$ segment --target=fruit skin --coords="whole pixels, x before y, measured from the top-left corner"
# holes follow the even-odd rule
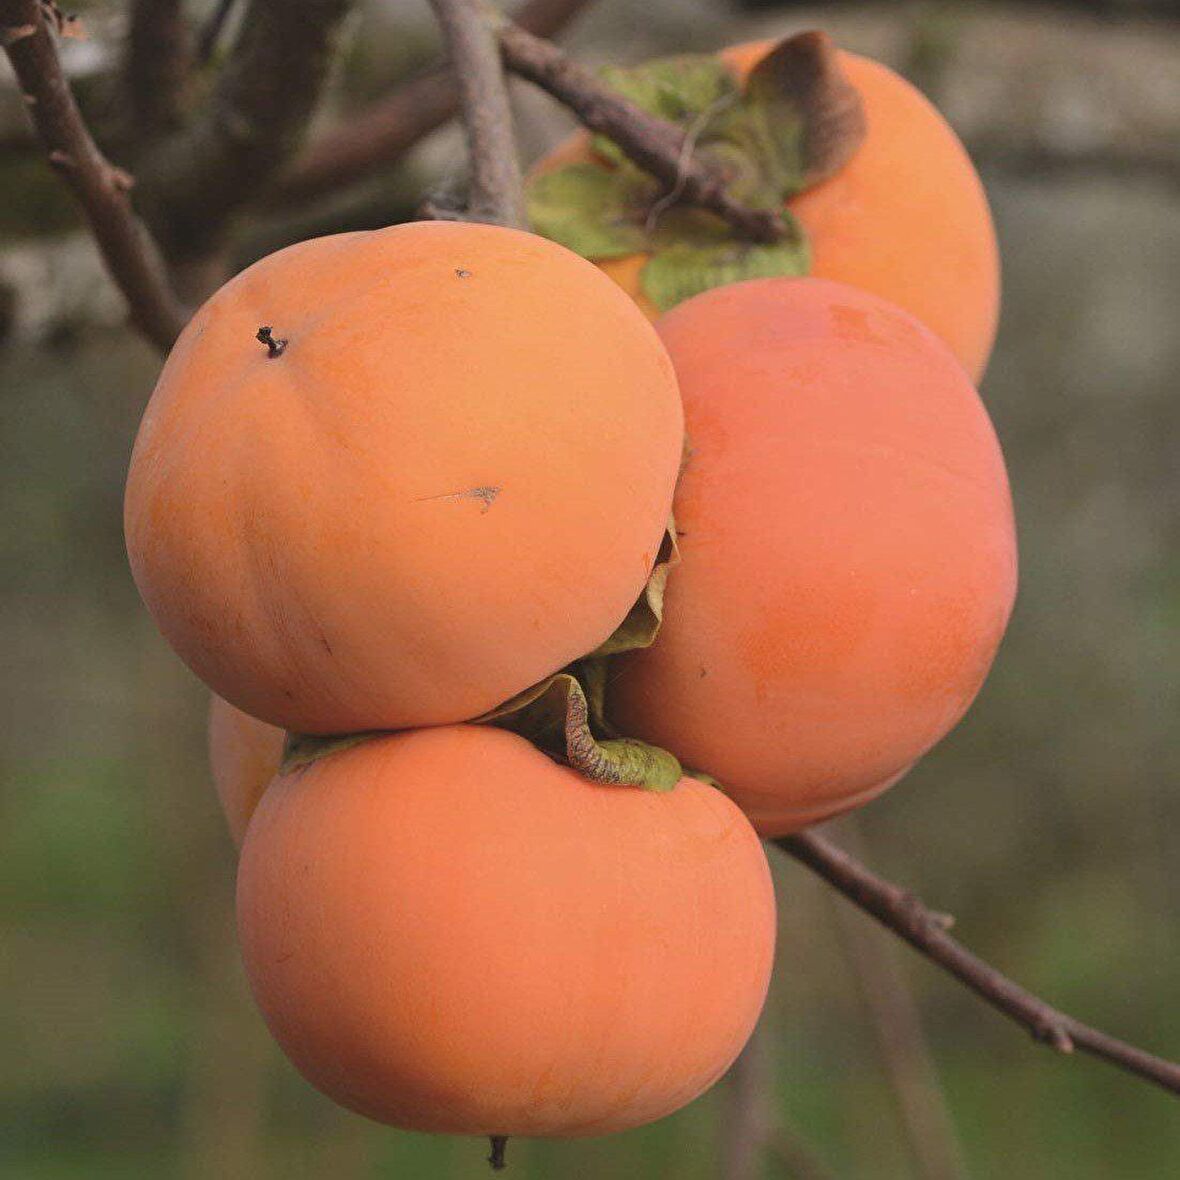
[[[210,764],[218,796],[234,842],[240,847],[249,821],[266,787],[278,772],[285,740],[284,731],[243,713],[213,693],[210,702],[208,721],[208,740]]]
[[[144,600],[166,638],[211,689],[251,715],[294,732],[327,733],[447,723],[477,716],[593,648],[613,632],[642,590],[664,531],[681,452],[682,416],[671,365],[652,328],[621,293],[587,261],[535,235],[481,224],[415,223],[304,242],[264,259],[233,279],[199,310],[174,348],[143,419],[128,479],[124,522],[132,570]],[[263,324],[288,344],[275,358],[254,335]]]
[[[696,1097],[725,1071],[749,1036],[764,1001],[773,954],[774,900],[765,854],[742,813],[716,789],[687,778],[669,793],[595,784],[556,764],[515,734],[486,727],[460,726],[389,735],[337,753],[277,780],[265,794],[247,834],[237,886],[240,941],[251,986],[273,1034],[305,1077],[335,1101],[381,1122],[429,1132],[571,1137],[620,1131],[667,1115]]]
[[[962,143],[939,113],[919,91],[885,65],[841,50],[838,61],[864,102],[868,128],[867,138],[846,166],[830,179],[788,201],[788,207],[807,232],[812,252],[811,276],[849,283],[899,304],[943,338],[976,382],[983,374],[995,338],[1000,298],[999,253],[986,195]],[[647,256],[637,255],[597,263],[654,319],[658,313],[640,290],[640,273]],[[775,46],[774,40],[730,47],[721,56],[742,77]],[[538,166],[544,170],[593,158],[588,135],[579,132]]]
[[[611,677],[608,708],[621,731],[673,749],[685,764],[715,776],[764,835],[781,835],[868,800],[946,734],[959,721],[984,681],[1010,615],[1017,582],[1016,541],[1009,490],[1000,447],[978,396],[945,346],[906,312],[851,287],[815,279],[768,279],[719,287],[682,303],[657,325],[676,365],[684,397],[690,454],[674,503],[682,559],[667,583],[663,626],[652,649],[621,657]]]

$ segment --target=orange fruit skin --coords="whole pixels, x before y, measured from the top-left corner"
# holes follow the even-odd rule
[[[278,772],[285,739],[284,731],[247,715],[214,694],[210,701],[208,721],[208,741],[210,764],[218,797],[234,842],[240,847],[249,821],[266,787]]]
[[[844,168],[826,181],[788,201],[788,207],[806,230],[812,251],[811,276],[845,282],[884,297],[908,310],[944,339],[976,382],[982,377],[994,341],[1000,303],[1000,267],[995,232],[985,192],[961,142],[933,105],[915,88],[885,65],[841,50],[839,63],[863,99],[868,127],[867,138]],[[654,320],[658,310],[641,292],[639,274],[648,257],[637,255],[598,263]],[[731,47],[721,56],[740,75],[745,75],[776,43],[767,41]],[[592,158],[589,137],[580,132],[538,166],[543,169]]]
[[[570,1137],[617,1132],[665,1116],[699,1095],[726,1070],[750,1034],[765,999],[775,939],[774,898],[763,848],[740,810],[715,789],[686,778],[668,794],[595,784],[554,763],[517,735],[486,727],[458,726],[386,736],[335,754],[278,780],[267,791],[249,828],[239,868],[238,915],[241,947],[253,991],[272,1032],[296,1067],[327,1096],[361,1114],[399,1127],[430,1132]]]
[[[985,679],[1010,615],[1017,584],[1015,528],[1002,454],[987,414],[962,369],[942,343],[904,311],[852,287],[815,279],[769,279],[717,288],[688,300],[662,318],[658,326],[677,368],[685,404],[690,456],[674,503],[682,560],[669,579],[662,628],[652,649],[621,657],[611,682],[610,712],[620,730],[674,750],[685,764],[714,775],[764,835],[782,835],[869,800],[944,736],[964,714]]]
[[[253,716],[290,731],[325,733],[443,724],[477,716],[598,645],[622,621],[647,580],[666,522],[682,445],[682,415],[672,367],[649,322],[591,263],[535,235],[483,224],[417,223],[306,241],[264,259],[230,281],[200,309],[177,342],[147,408],[132,457],[125,502],[125,531],[134,579],[164,636],[212,690]],[[276,358],[254,336],[262,324],[289,343]]]

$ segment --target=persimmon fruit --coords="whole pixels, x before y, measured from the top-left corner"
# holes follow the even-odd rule
[[[674,502],[682,558],[668,582],[661,630],[652,648],[621,656],[609,682],[611,719],[624,732],[674,750],[684,764],[715,776],[764,835],[782,835],[876,795],[958,723],[985,679],[1010,615],[1017,583],[1015,530],[1005,465],[992,425],[972,385],[945,345],[908,313],[870,294],[826,279],[758,279],[713,289],[680,304],[657,324],[680,380],[691,452]]]
[[[868,135],[850,159],[835,175],[789,199],[787,206],[809,237],[812,275],[858,286],[902,306],[942,337],[975,380],[982,376],[994,340],[1000,301],[999,257],[991,213],[981,182],[961,142],[939,112],[915,87],[883,64],[853,53],[839,50],[838,63],[863,101]],[[600,259],[597,264],[654,319],[658,310],[642,291],[641,274],[647,255]],[[579,131],[536,166],[537,172],[594,160],[591,136]],[[773,40],[728,47],[720,57],[742,78],[777,45]]]
[[[251,717],[214,694],[210,701],[208,720],[208,738],[210,765],[218,797],[234,842],[240,846],[248,823],[266,787],[278,772],[285,740],[285,731]]]
[[[271,1030],[295,1066],[320,1090],[349,1109],[396,1126],[430,1132],[567,1137],[615,1132],[662,1117],[693,1099],[724,1072],[747,1040],[764,1001],[774,949],[774,900],[765,854],[747,819],[720,791],[686,778],[667,794],[593,783],[552,761],[516,734],[481,726],[454,726],[377,737],[280,777],[267,790],[247,831],[238,878],[239,939],[252,989]]]
[[[165,637],[210,688],[243,711],[284,729],[316,734],[441,724],[477,717],[609,638],[645,586],[665,528],[682,447],[682,414],[671,364],[651,326],[614,284],[580,256],[535,235],[489,225],[422,222],[305,241],[265,258],[231,280],[197,312],[174,347],[144,416],[132,458],[126,494],[125,529],[132,570],[141,594]]]

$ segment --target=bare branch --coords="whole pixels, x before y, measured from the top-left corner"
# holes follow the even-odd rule
[[[126,299],[136,326],[163,351],[169,349],[187,319],[169,284],[154,242],[134,215],[127,194],[132,179],[109,162],[95,144],[84,123],[66,79],[39,0],[0,0],[0,40],[9,56],[38,135],[48,158],[72,189],[90,226],[107,267]]]
[[[203,27],[198,38],[196,53],[198,64],[205,65],[211,60],[215,52],[224,27],[235,4],[235,0],[217,0],[216,6]]]
[[[917,1002],[906,978],[896,943],[880,930],[873,928],[866,916],[851,909],[829,892],[827,897],[834,915],[838,936],[847,961],[852,970],[863,1008],[877,1040],[882,1064],[897,1106],[916,1175],[929,1180],[965,1180],[966,1171],[952,1118],[925,1035]],[[859,858],[864,855],[865,838],[853,814],[842,819],[843,834]]]
[[[516,227],[525,226],[523,184],[504,72],[496,39],[479,0],[430,0],[440,25],[457,78],[472,171],[471,190],[467,213],[471,220]]]
[[[809,830],[773,842],[825,880],[837,890],[1001,1012],[1027,1028],[1034,1038],[1068,1054],[1076,1047],[1180,1095],[1180,1065],[1157,1057],[1073,1019],[1024,989],[964,947],[947,932],[947,918],[928,909],[917,897],[875,874],[825,838]]]
[[[184,94],[189,77],[191,58],[188,26],[184,17],[182,0],[132,0],[128,37],[123,68],[123,82],[134,129],[138,136],[156,137],[173,131],[181,124]]]
[[[771,1050],[774,1040],[765,1015],[726,1076],[722,1096],[724,1107],[720,1124],[720,1180],[753,1180],[764,1175],[767,1156],[782,1162],[796,1180],[834,1180],[832,1173],[800,1134],[787,1123],[775,1100],[774,1071]]]
[[[250,0],[210,101],[191,128],[166,142],[142,179],[141,204],[170,261],[182,263],[216,252],[231,217],[280,169],[298,145],[323,88],[336,35],[351,0]]]
[[[721,1180],[755,1180],[763,1174],[767,1143],[773,1129],[772,1103],[771,1093],[773,1086],[765,1029],[759,1025],[726,1075],[722,1097],[724,1108],[719,1130],[720,1162],[718,1173]]]
[[[786,231],[781,217],[773,211],[747,208],[731,197],[721,176],[685,151],[685,133],[675,125],[653,116],[605,87],[588,71],[567,57],[560,49],[500,17],[496,25],[505,62],[514,73],[538,85],[571,109],[588,129],[608,136],[632,161],[666,185],[684,203],[710,209],[734,227],[740,235],[757,242],[781,241]]]
[[[377,168],[390,165],[431,132],[449,121],[459,110],[458,90],[453,70],[441,66],[416,78],[348,119],[345,123],[325,133],[304,152],[268,193],[264,203],[270,207],[284,207],[362,179]],[[514,15],[518,24],[539,36],[551,37],[567,26],[591,0],[527,0]]]

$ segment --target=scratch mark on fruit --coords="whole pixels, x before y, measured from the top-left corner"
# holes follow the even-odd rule
[[[502,490],[501,486],[479,486],[460,491],[419,498],[416,502],[472,500],[477,500],[482,503],[481,514],[486,514]]]
[[[458,278],[463,279],[471,277],[471,272],[463,268],[456,268],[454,273]]]

